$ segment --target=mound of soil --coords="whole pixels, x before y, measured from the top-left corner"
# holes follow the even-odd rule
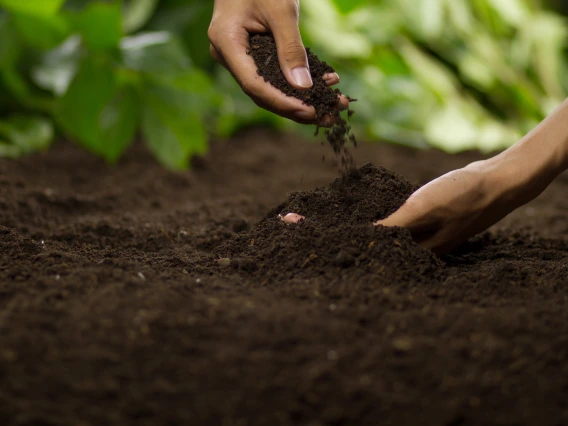
[[[327,187],[291,194],[287,201],[271,212],[263,222],[253,230],[230,241],[217,251],[222,265],[269,277],[293,279],[327,275],[332,280],[339,275],[344,279],[370,277],[377,282],[398,282],[405,286],[414,286],[431,279],[439,273],[441,265],[432,253],[417,245],[406,230],[398,228],[372,227],[372,222],[386,217],[398,209],[414,190],[414,186],[399,175],[369,163],[335,180]],[[298,224],[287,224],[278,218],[276,212],[283,216],[293,211],[307,217]]]
[[[309,48],[306,49],[313,85],[310,89],[304,90],[295,89],[287,81],[280,67],[276,43],[272,34],[255,34],[250,37],[250,49],[249,53],[253,58],[258,69],[258,74],[268,82],[288,96],[294,97],[315,108],[317,120],[321,121],[326,115],[332,117],[334,123],[331,128],[325,129],[324,133],[328,142],[334,151],[341,172],[346,173],[355,168],[355,163],[347,145],[351,141],[355,147],[357,143],[355,136],[351,132],[351,127],[347,120],[343,118],[337,107],[338,99],[341,94],[341,90],[328,87],[323,78],[326,74],[335,72],[333,68],[325,62],[320,60]],[[350,109],[347,113],[349,118],[354,112]],[[352,103],[357,100],[349,98]],[[316,135],[320,129],[318,125]]]
[[[535,201],[511,214],[496,227],[441,259],[415,245],[403,229],[373,229],[368,223],[395,210],[418,184],[482,158],[473,152],[452,156],[436,151],[420,151],[380,144],[361,144],[354,152],[360,164],[371,162],[385,167],[366,165],[340,182],[334,166],[321,162],[321,147],[291,136],[249,131],[230,141],[215,142],[208,157],[189,173],[170,173],[159,166],[139,143],[115,168],[63,141],[50,151],[17,160],[0,160],[0,424],[13,426],[130,425],[136,426],[183,425],[375,426],[380,425],[519,425],[552,426],[568,424],[568,176],[561,176]],[[295,210],[308,218],[301,224],[287,225],[275,219],[277,214]]]

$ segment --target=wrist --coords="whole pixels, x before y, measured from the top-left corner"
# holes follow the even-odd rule
[[[506,203],[512,204],[516,208],[530,201],[540,195],[560,173],[565,170],[568,157],[565,152],[566,144],[559,144],[541,149],[532,149],[538,144],[519,144],[514,146],[495,157],[485,161],[488,163],[487,168],[490,179],[494,184],[495,190]]]
[[[500,154],[486,161],[485,167],[494,175],[489,179],[494,181],[503,188],[508,198],[519,205],[529,201],[539,195],[557,176],[568,168],[568,127],[564,124],[568,122],[568,99],[551,114],[531,132],[513,146]]]
[[[544,120],[534,129],[509,150],[519,152],[515,153],[519,159],[525,163],[532,163],[542,174],[547,172],[556,176],[564,171],[568,168],[568,125],[568,99],[567,99],[558,107]]]

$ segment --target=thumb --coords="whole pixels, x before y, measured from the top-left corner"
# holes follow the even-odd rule
[[[282,19],[271,28],[274,36],[277,47],[280,66],[288,82],[294,87],[298,89],[307,89],[312,87],[313,83],[310,73],[306,51],[302,41],[297,20],[291,17]]]

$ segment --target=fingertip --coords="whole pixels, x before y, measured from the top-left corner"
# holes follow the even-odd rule
[[[329,73],[324,75],[323,78],[327,85],[330,86],[338,84],[340,82],[340,78],[338,74],[334,72],[333,73]]]
[[[373,226],[378,227],[376,226],[388,227],[392,227],[396,225],[394,225],[389,223],[386,219],[381,219],[383,220],[379,220],[373,223]]]
[[[349,100],[346,96],[342,95],[339,96],[338,108],[342,111],[348,109],[350,104]]]
[[[401,224],[397,222],[397,218],[396,213],[385,218],[378,220],[373,223],[374,226],[380,226],[387,227],[402,226]]]
[[[301,90],[306,90],[312,87],[313,83],[309,69],[305,67],[297,67],[293,69],[292,68],[291,73],[292,82],[295,83],[292,85]]]
[[[333,116],[329,115],[327,115],[321,118],[319,125],[323,127],[332,127],[335,123]]]

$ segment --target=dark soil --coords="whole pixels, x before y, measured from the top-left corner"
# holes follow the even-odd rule
[[[414,244],[405,230],[370,227],[368,222],[391,213],[419,183],[480,158],[476,153],[450,156],[435,151],[423,152],[391,146],[361,144],[356,153],[359,164],[371,162],[354,173],[335,183],[336,169],[320,161],[322,147],[281,135],[257,132],[213,144],[212,151],[192,172],[175,174],[161,169],[139,145],[115,169],[63,142],[50,152],[15,161],[0,160],[0,424],[5,425],[456,425],[568,425],[568,198],[568,178],[562,175],[541,197],[507,217],[501,224],[441,259]],[[308,216],[304,222],[288,226],[274,217],[292,210]]]
[[[355,147],[357,143],[355,136],[351,132],[351,127],[348,122],[341,114],[337,107],[341,90],[328,87],[323,78],[326,74],[335,72],[333,68],[325,62],[320,60],[310,48],[306,48],[307,56],[313,83],[312,88],[305,90],[297,90],[288,83],[280,67],[276,43],[272,34],[256,34],[251,36],[249,53],[253,58],[258,69],[258,74],[268,82],[288,96],[297,98],[307,105],[315,107],[317,120],[320,121],[327,116],[332,118],[334,124],[323,132],[334,153],[336,161],[342,174],[350,173],[355,167],[355,163],[347,145],[351,142]],[[350,110],[346,113],[348,118],[352,116],[354,110]],[[349,98],[352,103],[356,99]],[[316,131],[317,136],[319,129],[319,125]]]
[[[251,231],[237,236],[217,250],[222,262],[234,268],[274,279],[289,279],[327,276],[333,282],[339,273],[344,280],[398,281],[403,285],[416,285],[438,276],[442,268],[433,254],[415,244],[407,230],[371,226],[373,221],[384,218],[398,209],[414,190],[413,185],[400,176],[369,163],[345,176],[335,179],[329,187],[303,192],[292,193],[286,202],[268,215],[266,219]],[[307,216],[300,224],[287,224],[280,220],[276,213],[283,215],[294,212]]]

